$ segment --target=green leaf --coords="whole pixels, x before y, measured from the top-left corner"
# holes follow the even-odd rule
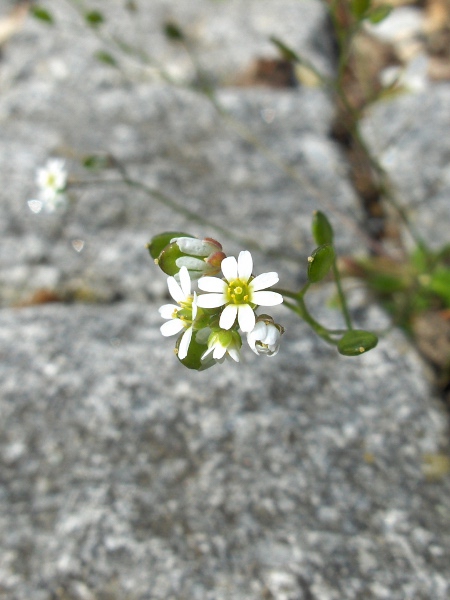
[[[104,23],[104,18],[102,13],[98,11],[94,10],[93,11],[87,12],[85,15],[85,19],[88,24],[94,27],[96,27]]]
[[[308,259],[308,278],[311,283],[315,283],[321,281],[328,273],[332,265],[335,258],[335,252],[333,246],[330,244],[324,244],[315,249],[311,256]]]
[[[103,62],[103,63],[113,67],[117,67],[119,65],[114,57],[114,56],[109,53],[105,51],[99,50],[101,51],[96,52],[94,56],[98,61]]]
[[[348,330],[343,336],[339,342],[337,347],[340,354],[347,356],[357,356],[366,352],[377,346],[378,338],[374,333],[363,330]]]
[[[98,155],[92,154],[94,155],[88,155],[83,158],[82,164],[84,168],[94,171],[98,171],[110,167],[110,160],[108,156],[102,155]]]
[[[288,61],[296,62],[300,63],[302,62],[298,54],[278,38],[273,35],[270,40],[277,48],[280,52],[282,57],[283,58]]]
[[[150,242],[147,246],[149,252],[153,259],[158,259],[161,253],[170,243],[174,238],[181,237],[187,237],[191,238],[196,237],[189,234],[181,232],[170,231],[159,234],[153,237]]]
[[[367,12],[371,4],[370,0],[351,0],[350,7],[351,13],[356,19],[361,20]]]
[[[446,304],[446,306],[450,306],[450,270],[445,268],[439,268],[432,276],[428,288],[434,293],[440,297]]]
[[[380,23],[382,21],[390,14],[393,8],[391,5],[381,5],[377,7],[369,13],[368,18],[371,23],[374,24]]]
[[[38,5],[36,5],[31,7],[31,15],[36,18],[49,24],[54,24],[54,19],[51,13],[44,8]]]
[[[314,240],[318,245],[329,244],[333,244],[333,230],[331,225],[327,217],[320,211],[318,210],[313,213],[312,228],[312,232]]]
[[[164,33],[169,40],[176,41],[181,41],[185,39],[185,36],[180,27],[176,23],[169,21],[164,24]]]

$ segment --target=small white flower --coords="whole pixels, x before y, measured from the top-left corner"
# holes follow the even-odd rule
[[[260,355],[274,356],[278,353],[282,334],[284,333],[284,329],[279,325],[275,324],[272,318],[266,315],[260,315],[253,330],[247,334],[247,340],[250,347],[255,354]]]
[[[187,355],[189,346],[191,341],[193,330],[192,324],[195,319],[197,312],[197,301],[196,293],[191,294],[191,283],[189,274],[186,267],[182,267],[179,272],[180,284],[176,281],[174,277],[168,277],[167,283],[171,296],[179,305],[169,304],[165,304],[159,308],[159,312],[162,318],[169,320],[160,327],[161,334],[166,337],[178,334],[185,329],[180,341],[178,352],[178,356],[182,361]]]
[[[227,330],[222,330],[218,331],[214,331],[209,337],[208,342],[208,350],[201,356],[202,361],[209,355],[212,353],[212,357],[217,361],[221,362],[228,355],[236,362],[240,362],[239,351],[242,345],[242,341],[238,332],[234,330],[231,331]]]
[[[252,277],[253,261],[249,251],[241,251],[237,261],[233,256],[223,259],[221,267],[225,280],[214,277],[204,277],[199,280],[198,285],[201,290],[212,293],[200,295],[197,302],[199,307],[206,308],[214,308],[225,306],[221,314],[219,324],[222,329],[227,330],[232,329],[237,316],[240,329],[245,333],[253,331],[256,320],[254,310],[255,306],[273,306],[284,302],[281,294],[271,291],[262,291],[277,283],[279,278],[276,272],[264,273],[254,278]]]
[[[51,212],[66,202],[66,198],[64,193],[67,183],[67,172],[65,168],[65,162],[60,159],[50,159],[43,168],[38,169],[36,175],[36,182],[39,192],[39,200],[48,212]],[[33,210],[32,205],[29,209]]]

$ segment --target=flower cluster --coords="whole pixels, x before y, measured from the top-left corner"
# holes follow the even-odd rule
[[[268,315],[256,315],[258,306],[268,307],[282,304],[283,295],[267,289],[278,283],[278,275],[274,272],[265,273],[254,277],[253,272],[253,260],[249,251],[241,251],[238,258],[225,256],[219,243],[209,238],[202,240],[183,235],[172,237],[168,234],[163,234],[169,243],[161,249],[160,239],[149,244],[149,249],[157,264],[163,261],[177,266],[167,280],[170,294],[177,304],[165,304],[159,308],[160,315],[167,321],[160,327],[163,336],[179,335],[176,345],[176,352],[179,359],[187,367],[202,370],[229,358],[239,363],[242,344],[242,334],[246,335],[249,347],[257,355],[275,356],[278,351],[283,328]],[[192,290],[192,279],[198,279],[198,293]],[[174,261],[168,261],[171,254],[176,257]],[[221,270],[221,276],[211,276],[211,271],[219,275]],[[177,255],[181,249],[182,256]]]
[[[67,173],[64,160],[58,159],[49,159],[44,167],[38,169],[36,173],[36,183],[38,190],[38,197],[28,201],[28,206],[32,212],[38,213],[43,209],[49,212],[53,212],[66,204],[67,200],[65,192],[67,184]]]

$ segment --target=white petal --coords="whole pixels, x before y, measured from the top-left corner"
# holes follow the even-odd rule
[[[249,251],[241,251],[238,257],[238,275],[241,280],[247,282],[250,277],[252,273],[253,267],[253,262],[251,254]]]
[[[192,327],[191,325],[184,333],[180,341],[180,342],[178,350],[178,357],[181,361],[182,360],[187,356],[189,346],[191,341],[192,335]]]
[[[203,361],[205,357],[209,355],[210,353],[214,351],[214,345],[211,346],[211,347],[207,349],[203,355],[201,356],[201,360]]]
[[[205,271],[206,264],[204,260],[196,258],[189,256],[184,256],[176,259],[175,264],[180,268],[184,266],[190,271],[194,270],[197,271]]]
[[[210,292],[224,292],[228,285],[223,280],[216,277],[210,277],[206,276],[199,279],[198,284],[199,288],[203,291]]]
[[[203,308],[216,308],[221,306],[225,304],[227,300],[223,294],[210,293],[212,294],[203,294],[198,296],[197,301],[197,306]]]
[[[263,343],[267,344],[270,346],[274,346],[278,344],[280,339],[280,333],[278,329],[274,326],[273,325],[267,327],[267,332],[263,341]]]
[[[178,333],[184,329],[184,323],[179,319],[174,319],[164,323],[160,328],[161,334],[166,337],[174,335]]]
[[[181,237],[173,239],[175,240],[179,248],[183,253],[196,256],[207,256],[210,254],[210,250],[203,241],[196,238]]]
[[[181,288],[185,298],[190,295],[191,289],[191,285],[189,273],[185,265],[180,269],[179,274]]]
[[[195,291],[194,290],[192,305],[192,320],[196,319],[198,306],[197,301],[197,295]]]
[[[227,348],[219,344],[218,344],[214,346],[214,350],[213,357],[214,359],[219,360],[224,356],[227,350]]]
[[[172,319],[174,311],[180,310],[178,305],[168,304],[167,304],[162,306],[159,309],[160,316],[165,319]]]
[[[251,296],[251,302],[261,306],[274,306],[283,303],[283,296],[278,293],[270,291],[256,291]]]
[[[238,350],[235,348],[228,348],[228,353],[231,358],[236,362],[240,362],[240,359]]]
[[[222,272],[225,278],[229,282],[238,278],[238,265],[236,259],[233,257],[228,257],[222,260],[221,265]]]
[[[239,325],[241,329],[244,333],[251,332],[255,326],[255,315],[253,309],[248,304],[238,305],[238,319]]]
[[[256,277],[251,282],[249,286],[251,290],[256,291],[262,290],[270,287],[277,283],[279,280],[278,274],[275,272],[270,272],[268,273],[264,273]]]
[[[172,297],[175,301],[179,303],[185,300],[185,296],[180,286],[176,281],[174,277],[168,277],[168,278],[167,282],[169,291]]]
[[[219,321],[219,325],[222,329],[229,330],[233,325],[235,321],[238,310],[238,306],[234,304],[230,304],[225,307],[222,313]]]
[[[262,321],[258,321],[255,325],[252,331],[248,333],[247,338],[249,344],[252,348],[255,346],[255,342],[264,338],[266,334],[266,324]]]

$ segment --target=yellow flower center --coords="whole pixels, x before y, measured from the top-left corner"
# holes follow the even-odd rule
[[[247,283],[244,283],[241,279],[236,279],[228,283],[229,284],[226,292],[226,296],[229,303],[234,304],[244,304],[249,303],[250,295]]]

